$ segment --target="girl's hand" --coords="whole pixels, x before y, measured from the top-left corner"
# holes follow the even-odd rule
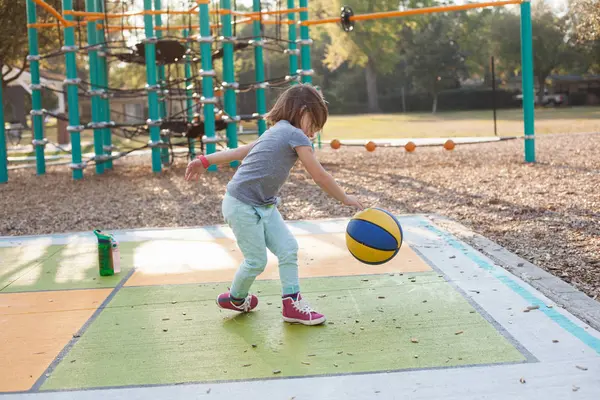
[[[347,195],[346,194],[345,200],[344,198],[343,204],[349,206],[357,208],[360,210],[362,210],[365,208],[364,207],[355,196]]]
[[[187,167],[185,175],[185,180],[187,181],[194,180],[198,180],[201,174],[203,174],[206,170],[202,164],[201,160],[197,159],[190,162]]]

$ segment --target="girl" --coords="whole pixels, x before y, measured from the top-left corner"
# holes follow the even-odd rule
[[[229,291],[218,296],[217,303],[220,308],[242,312],[249,312],[258,306],[258,298],[248,292],[256,278],[267,266],[267,248],[278,258],[283,297],[283,321],[308,325],[317,325],[325,322],[325,316],[313,310],[301,296],[298,275],[298,243],[286,225],[277,208],[279,200],[277,195],[295,163],[300,160],[315,182],[332,197],[346,205],[362,209],[363,207],[355,197],[347,195],[343,190],[323,168],[313,153],[311,140],[323,127],[329,114],[324,99],[314,87],[304,84],[293,85],[283,93],[266,117],[271,126],[256,142],[238,148],[199,157],[188,165],[185,176],[186,180],[196,180],[212,164],[224,164],[236,160],[243,160],[227,187],[222,206],[223,217],[235,235],[237,243],[243,254],[244,260],[236,273]]]

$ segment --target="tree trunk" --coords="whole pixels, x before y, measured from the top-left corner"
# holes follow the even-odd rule
[[[437,111],[438,95],[439,94],[435,93],[433,95],[433,101],[432,112],[434,115]]]
[[[373,60],[369,57],[365,70],[366,86],[367,91],[368,109],[369,112],[376,113],[380,112],[379,104],[378,100],[377,79],[377,75],[374,66]]]

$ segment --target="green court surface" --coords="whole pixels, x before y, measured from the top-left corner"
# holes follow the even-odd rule
[[[328,316],[328,323],[317,328],[282,323],[279,281],[257,281],[253,287],[261,301],[257,310],[248,314],[235,314],[215,307],[215,294],[226,289],[226,284],[195,284],[122,288],[46,380],[41,390],[219,381],[308,376],[483,364],[524,362],[525,358],[517,348],[465,300],[460,293],[435,272],[372,275],[326,278],[311,278],[303,280],[304,294],[314,307]]]
[[[7,248],[0,248],[0,291],[5,293],[50,290],[81,289],[115,287],[133,266],[133,256],[135,248],[142,242],[121,243],[120,248],[122,270],[121,274],[108,277],[99,277],[98,272],[97,246],[93,244],[51,245],[43,245]]]

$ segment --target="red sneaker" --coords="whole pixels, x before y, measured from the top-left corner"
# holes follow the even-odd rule
[[[258,303],[258,298],[254,295],[249,295],[245,298],[243,303],[241,305],[237,305],[232,302],[231,296],[229,292],[219,294],[216,301],[219,308],[226,309],[241,312],[247,312],[251,311],[257,307]]]
[[[318,325],[324,323],[326,320],[325,316],[313,310],[306,301],[302,299],[300,293],[298,296],[298,300],[295,301],[290,297],[283,299],[283,320],[292,323],[298,323],[306,325]]]

